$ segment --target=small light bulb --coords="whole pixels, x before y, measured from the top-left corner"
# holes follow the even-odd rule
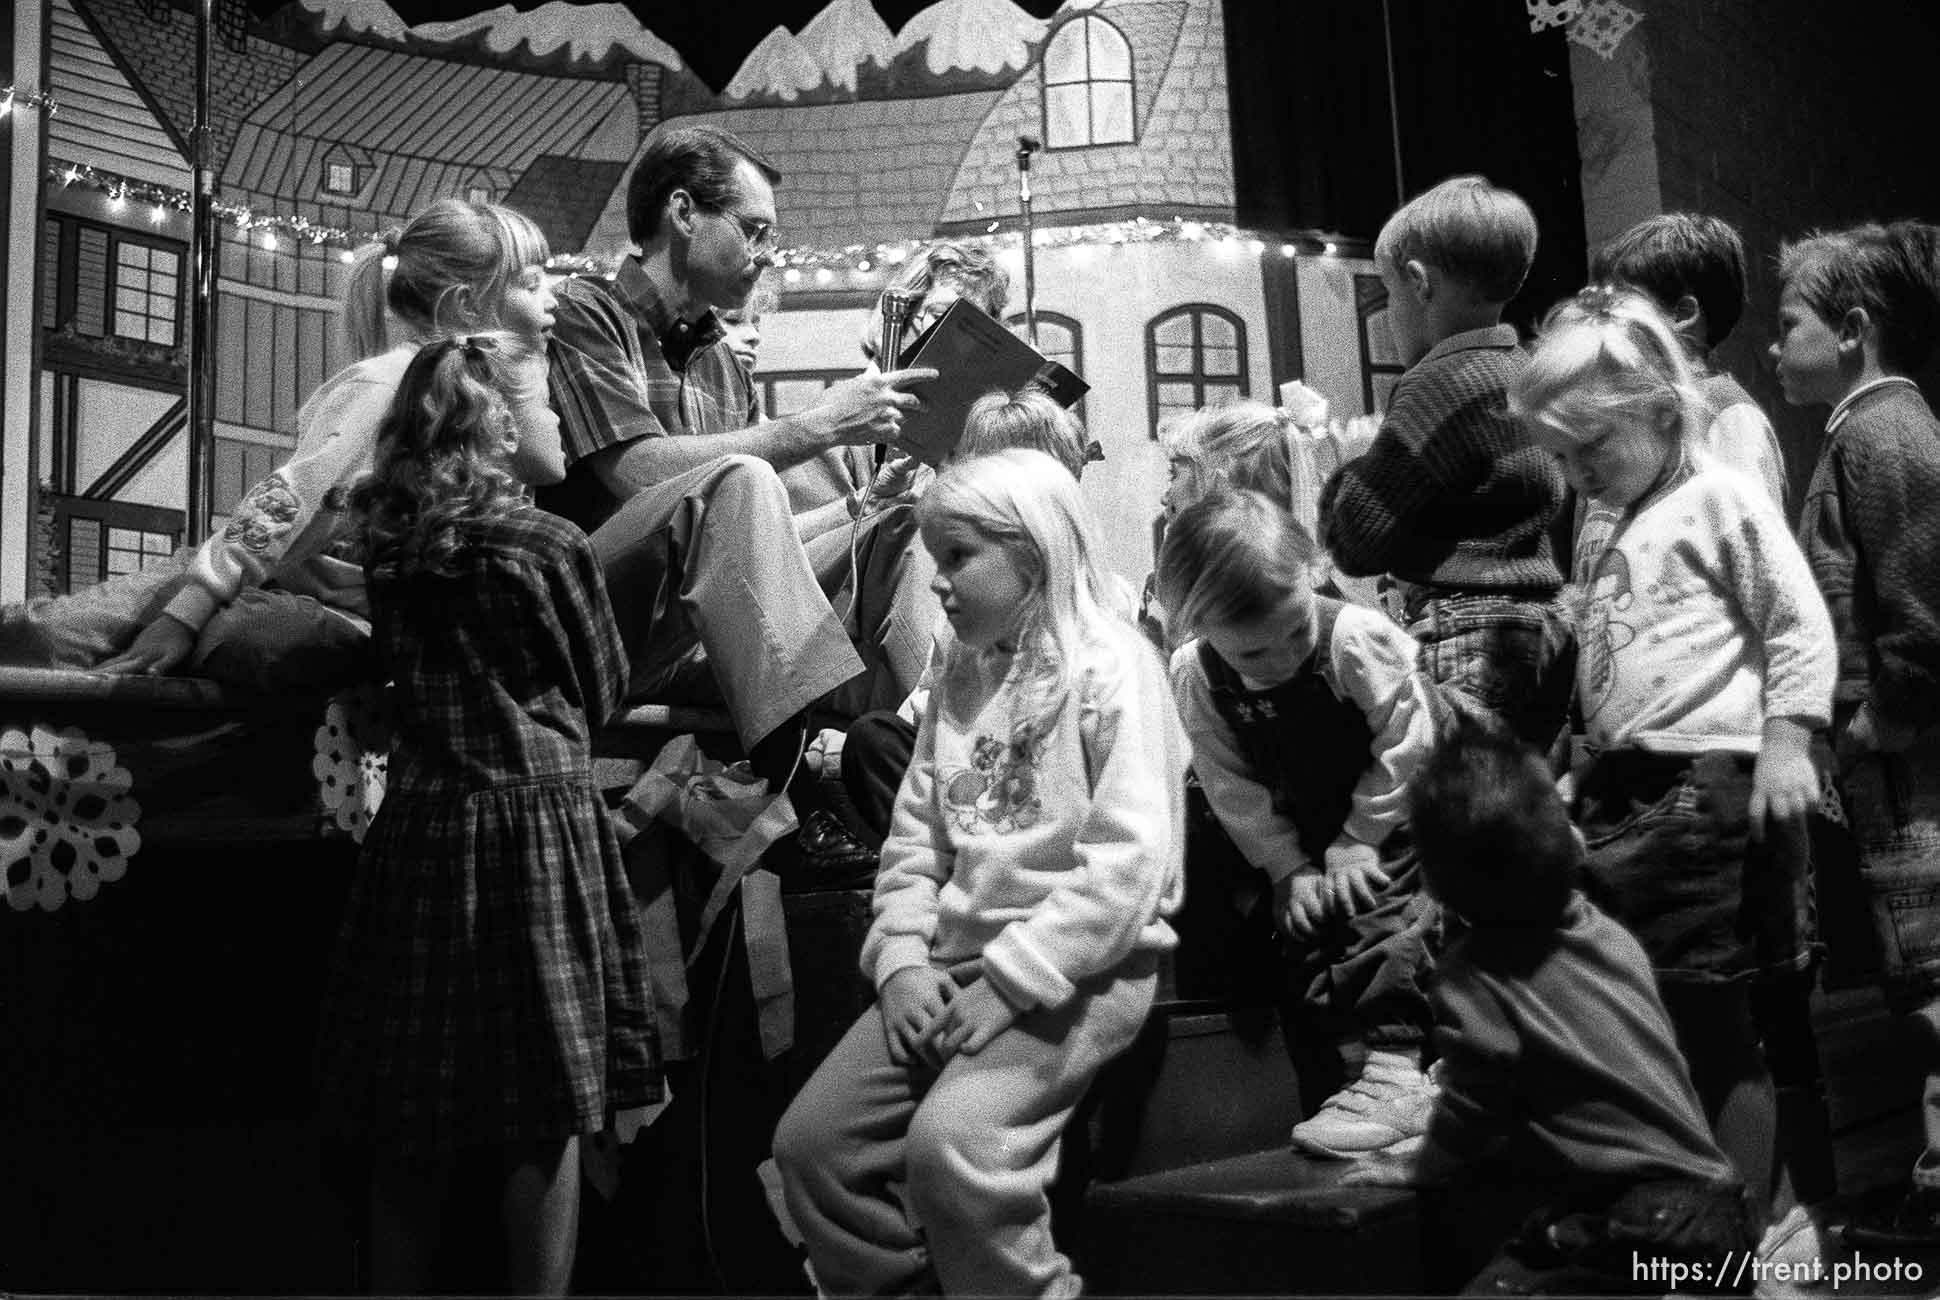
[[[822,284],[830,283],[834,279],[833,271],[827,267],[821,267],[816,270],[815,275],[817,283]]]
[[[1323,252],[1327,255],[1333,255],[1336,251],[1336,245],[1332,242],[1327,242],[1324,246]]]
[[[1282,256],[1290,259],[1295,257],[1297,253],[1296,245],[1289,243],[1283,243],[1280,249]]]

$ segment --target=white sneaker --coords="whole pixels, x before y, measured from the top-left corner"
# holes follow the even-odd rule
[[[1752,1294],[1765,1300],[1780,1300],[1824,1291],[1830,1285],[1830,1272],[1825,1259],[1825,1239],[1822,1227],[1806,1206],[1795,1206],[1766,1230],[1756,1251],[1755,1286]]]
[[[1292,1144],[1310,1154],[1333,1159],[1352,1159],[1425,1134],[1440,1089],[1412,1060],[1397,1053],[1370,1051],[1361,1077],[1328,1099],[1315,1115],[1292,1128]]]

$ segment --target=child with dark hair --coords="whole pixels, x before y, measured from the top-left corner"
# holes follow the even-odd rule
[[[1928,360],[1940,335],[1940,229],[1914,221],[1813,235],[1780,249],[1779,340],[1772,351],[1788,402],[1831,408],[1798,528],[1802,547],[1831,611],[1839,648],[1832,728],[1850,821],[1880,940],[1889,1005],[1906,1014],[1922,1041],[1914,1060],[1926,1075],[1925,1144],[1897,1230],[1929,1240],[1940,1238],[1940,905],[1940,681],[1940,511],[1940,423],[1911,377]]]
[[[1629,933],[1575,890],[1582,850],[1548,770],[1497,723],[1461,709],[1407,787],[1407,806],[1425,890],[1444,908],[1449,929],[1434,988],[1441,1090],[1422,1140],[1364,1158],[1345,1181],[1398,1185],[1446,1182],[1485,1154],[1500,1150],[1521,1170],[1554,1174],[1558,1194],[1524,1224],[1466,1290],[1468,1294],[1663,1294],[1664,1274],[1637,1266],[1654,1261],[1703,1266],[1704,1291],[1744,1291],[1751,1279],[1721,1266],[1756,1240],[1747,1192],[1710,1132],[1643,950]]]
[[[1437,938],[1436,915],[1419,890],[1406,835],[1401,789],[1432,743],[1432,687],[1418,668],[1418,648],[1408,634],[1374,611],[1315,593],[1313,579],[1319,551],[1282,503],[1260,493],[1227,488],[1186,506],[1171,525],[1158,561],[1158,596],[1193,638],[1170,661],[1174,695],[1195,750],[1194,769],[1213,813],[1247,866],[1270,882],[1273,924],[1285,941],[1290,1017],[1299,1021],[1287,1037],[1338,1045],[1342,1069],[1364,1051],[1360,1073],[1293,1129],[1292,1142],[1313,1154],[1343,1159],[1419,1136],[1434,1086],[1421,1068],[1432,1019],[1424,988]]]
[[[1738,230],[1719,217],[1678,211],[1639,221],[1600,248],[1591,259],[1591,280],[1619,283],[1646,294],[1665,312],[1698,373],[1694,383],[1710,414],[1703,443],[1716,458],[1759,479],[1782,509],[1786,498],[1786,470],[1777,435],[1763,409],[1732,375],[1714,366],[1713,354],[1740,320],[1746,296],[1745,252]]]

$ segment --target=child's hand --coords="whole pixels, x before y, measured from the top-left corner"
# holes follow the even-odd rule
[[[96,665],[98,671],[124,675],[167,674],[187,659],[197,640],[197,632],[172,615],[162,614],[144,628],[125,651]]]
[[[940,1066],[940,1060],[931,1049],[929,1038],[938,1020],[956,995],[957,986],[948,974],[929,967],[911,966],[895,972],[883,985],[879,994],[887,1051],[893,1063],[906,1066],[921,1061]]]
[[[1304,867],[1274,883],[1274,919],[1281,931],[1296,938],[1308,938],[1328,914],[1324,898],[1325,879],[1319,871]]]
[[[1381,867],[1377,848],[1360,842],[1344,839],[1330,846],[1325,853],[1325,888],[1323,896],[1329,907],[1343,916],[1374,908],[1378,900],[1378,889],[1389,884],[1389,877]]]
[[[929,1036],[939,1064],[959,1052],[967,1056],[975,1054],[1016,1021],[1020,1012],[998,992],[988,979],[980,978],[962,990],[930,1027]]]
[[[1767,820],[1783,823],[1797,821],[1819,804],[1822,796],[1820,779],[1809,753],[1810,734],[1802,724],[1775,717],[1766,721],[1758,757],[1754,766],[1752,790],[1749,803],[1750,834],[1755,841],[1763,838]]]

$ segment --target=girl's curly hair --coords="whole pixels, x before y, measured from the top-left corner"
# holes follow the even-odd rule
[[[393,579],[421,574],[454,576],[465,544],[461,530],[466,522],[502,517],[518,507],[525,499],[525,485],[514,475],[507,458],[507,441],[518,436],[504,395],[511,385],[509,338],[490,334],[449,338],[424,346],[409,364],[392,405],[379,428],[375,466],[350,494],[352,532],[361,542],[365,569],[374,578]]]

